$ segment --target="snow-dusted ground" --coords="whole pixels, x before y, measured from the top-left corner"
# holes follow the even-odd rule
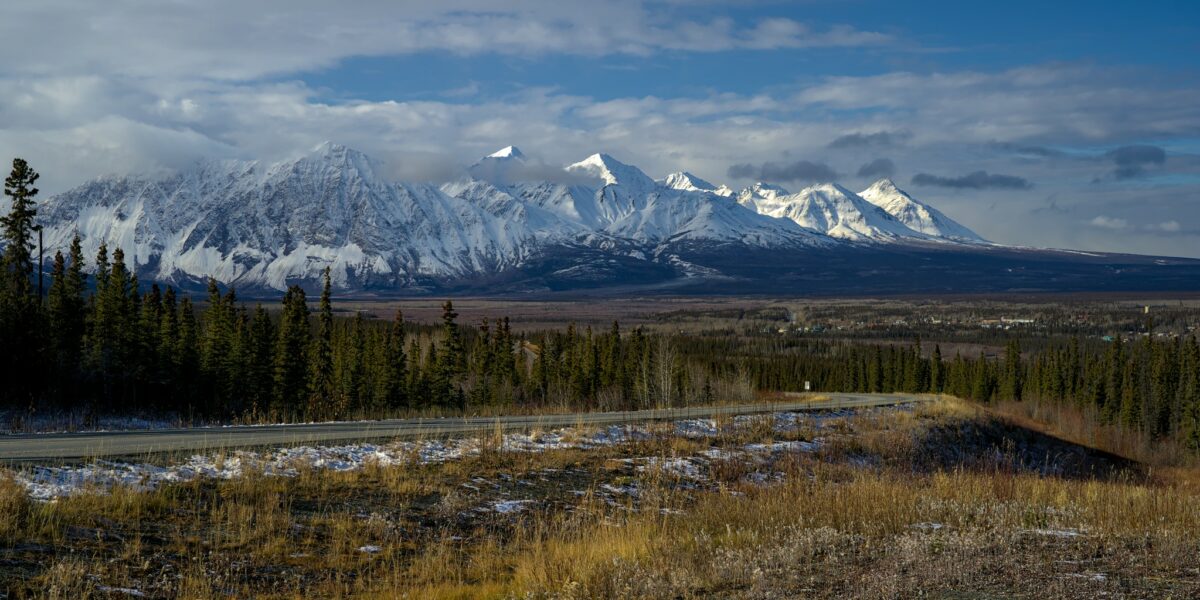
[[[97,461],[83,465],[27,467],[14,472],[15,478],[33,498],[46,501],[81,493],[104,493],[116,486],[126,486],[138,491],[152,490],[164,484],[190,481],[197,478],[232,479],[253,472],[274,476],[292,476],[309,469],[341,471],[357,470],[371,464],[383,466],[412,463],[431,464],[454,460],[479,453],[486,446],[509,452],[538,452],[560,449],[587,449],[647,440],[663,430],[652,425],[613,425],[598,429],[565,428],[540,432],[506,434],[501,439],[463,438],[444,440],[398,441],[382,444],[365,443],[333,446],[300,446],[261,451],[237,451],[226,454],[195,455],[183,462],[166,465],[111,461]],[[737,459],[789,451],[815,451],[819,446],[820,440],[749,444],[733,449],[711,448],[701,456],[667,459],[653,458],[643,459],[639,469],[657,469],[694,479],[702,472],[698,461]],[[807,424],[818,427],[827,419],[849,415],[849,410],[824,413],[779,413],[765,416],[740,416],[733,419],[733,428],[744,427],[766,418],[776,432],[794,431]],[[684,438],[712,438],[720,433],[717,423],[710,419],[689,419],[674,422],[666,430]],[[499,512],[521,511],[521,504],[492,507]]]
[[[80,413],[52,413],[33,415],[8,411],[0,411],[0,434],[11,433],[55,433],[81,431],[120,431],[166,429],[180,426],[177,421],[159,418],[146,418],[134,416],[89,418]]]

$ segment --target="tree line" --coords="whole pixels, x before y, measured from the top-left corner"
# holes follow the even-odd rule
[[[962,356],[944,357],[936,343],[925,356],[920,340],[910,343],[854,343],[805,338],[765,338],[699,337],[675,342],[684,359],[706,362],[706,371],[716,377],[737,372],[747,372],[755,389],[802,391],[807,380],[819,391],[943,393],[984,402],[1003,400],[1033,400],[1070,404],[1091,413],[1099,422],[1139,430],[1157,438],[1172,438],[1200,451],[1200,347],[1195,336],[1156,337],[1145,334],[1129,341],[1117,337],[1110,342],[1085,344],[1077,337],[1047,341],[1041,339],[1036,350],[1023,352],[1020,340],[1010,339],[1000,357]]]
[[[18,158],[4,187],[13,207],[0,223],[4,229],[3,281],[0,285],[0,347],[5,348],[5,386],[0,389],[0,407],[24,411],[84,408],[93,413],[158,413],[205,419],[304,420],[386,415],[403,410],[435,408],[461,410],[484,405],[520,406],[553,404],[583,407],[634,408],[677,404],[686,398],[713,399],[717,386],[683,367],[666,339],[648,336],[640,329],[625,334],[616,322],[605,333],[568,326],[564,330],[540,332],[533,338],[514,334],[507,318],[463,328],[450,300],[445,303],[440,327],[409,324],[398,311],[392,321],[334,315],[329,269],[314,311],[302,287],[288,287],[277,309],[241,304],[235,293],[209,280],[207,299],[199,305],[173,288],[141,284],[122,249],[101,245],[89,264],[77,234],[66,253],[53,256],[48,295],[32,284],[40,276],[34,262],[36,172]]]
[[[93,413],[159,413],[199,419],[308,420],[376,416],[426,409],[465,411],[488,406],[519,408],[557,406],[584,409],[635,409],[753,398],[757,390],[801,391],[806,381],[822,391],[945,393],[981,401],[1034,399],[1074,404],[1092,411],[1099,420],[1200,446],[1200,354],[1195,337],[1118,339],[1108,344],[1036,340],[1036,350],[1023,352],[1019,341],[1011,338],[1002,357],[943,357],[936,343],[926,356],[920,343],[854,343],[798,337],[661,334],[637,328],[624,332],[616,321],[604,332],[575,326],[517,334],[506,319],[463,327],[450,301],[445,302],[440,325],[408,324],[398,310],[391,321],[334,315],[329,269],[314,310],[301,286],[289,287],[277,307],[249,306],[210,279],[206,301],[197,306],[189,295],[139,282],[122,250],[101,246],[89,266],[79,236],[53,257],[48,293],[42,292],[34,259],[36,172],[17,158],[3,188],[13,207],[0,221],[5,246],[0,266],[0,347],[4,352],[0,408],[19,411],[85,409]]]

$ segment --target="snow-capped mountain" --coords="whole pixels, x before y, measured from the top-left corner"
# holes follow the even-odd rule
[[[858,195],[880,208],[911,229],[933,237],[964,242],[982,243],[987,241],[973,231],[951,219],[936,209],[915,199],[899,188],[889,179],[880,179]]]
[[[282,289],[292,282],[316,281],[325,266],[331,266],[338,287],[392,289],[495,275],[514,269],[534,257],[591,249],[663,264],[686,264],[677,251],[679,246],[729,244],[767,248],[824,247],[834,241],[787,221],[756,214],[710,192],[664,187],[636,168],[599,153],[561,170],[563,181],[489,181],[498,169],[527,162],[519,150],[510,146],[479,161],[463,179],[439,186],[389,181],[374,160],[352,149],[327,143],[296,159],[273,164],[250,161],[212,161],[162,177],[132,176],[102,177],[45,201],[40,214],[50,250],[66,247],[76,230],[84,237],[86,254],[93,256],[101,242],[124,250],[127,261],[145,281],[192,282],[211,277],[237,287]]]
[[[649,282],[673,278],[743,276],[739,256],[803,257],[805,252],[837,252],[848,245],[938,240],[979,241],[978,235],[885,182],[878,182],[861,197],[835,184],[812,186],[795,194],[761,183],[738,193],[681,171],[656,182],[642,170],[600,153],[562,168],[533,162],[512,145],[480,159],[459,179],[439,186],[390,180],[369,156],[329,142],[296,159],[269,164],[256,161],[210,161],[163,176],[121,175],[97,179],[43,202],[38,219],[46,227],[48,251],[66,247],[78,231],[90,257],[104,241],[111,251],[120,246],[142,279],[181,284],[215,280],[244,289],[285,289],[291,282],[314,283],[328,264],[339,288],[389,290],[428,289],[537,273],[540,280],[605,282],[638,271]],[[530,174],[547,175],[530,181]]]
[[[474,203],[446,194],[435,186],[388,181],[380,176],[376,163],[357,151],[325,143],[301,158],[270,165],[253,162],[210,162],[161,178],[130,176],[100,178],[47,201],[40,210],[50,247],[65,247],[77,229],[90,256],[103,241],[112,249],[121,247],[142,278],[163,281],[188,281],[211,277],[232,285],[283,289],[288,282],[310,280],[329,264],[339,287],[389,287],[409,285],[424,277],[459,277],[502,270],[517,263],[559,232],[542,228],[546,223],[530,216],[527,207],[517,202]]]
[[[837,184],[820,184],[808,187],[795,194],[789,194],[781,188],[758,184],[739,193],[739,203],[761,214],[790,220],[802,226],[836,238],[859,242],[875,242],[908,239],[924,240],[931,236],[911,229],[887,212]]]
[[[681,171],[672,173],[662,180],[658,181],[659,185],[672,189],[697,192],[707,192],[726,197],[733,197],[734,191],[726,185],[717,186],[690,173]]]
[[[770,204],[774,203],[778,197],[789,195],[788,191],[782,187],[762,182],[758,182],[749,187],[742,190],[736,195],[736,200],[741,204],[759,213],[758,206],[761,201]]]

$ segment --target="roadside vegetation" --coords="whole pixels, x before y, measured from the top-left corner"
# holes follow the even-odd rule
[[[505,451],[497,437],[475,454],[444,463],[371,466],[351,472],[303,471],[293,478],[254,474],[227,481],[198,480],[141,493],[126,488],[35,503],[11,480],[0,484],[0,539],[6,540],[0,572],[11,597],[86,597],[136,593],[166,597],[411,597],[415,598],[840,597],[874,598],[974,594],[1026,597],[1190,597],[1200,592],[1200,476],[1192,463],[1161,467],[1072,442],[1028,417],[948,398],[909,409],[880,409],[802,418],[783,428],[778,416],[712,422],[714,435],[696,436],[667,424],[630,443],[595,448],[520,452]]]

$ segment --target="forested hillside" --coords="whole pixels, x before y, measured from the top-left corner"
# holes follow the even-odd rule
[[[919,340],[873,343],[723,332],[672,333],[623,330],[616,321],[605,332],[568,325],[555,330],[514,333],[507,319],[460,326],[451,300],[445,302],[440,326],[406,323],[399,311],[391,321],[334,315],[328,269],[323,292],[313,311],[302,287],[290,287],[278,306],[248,306],[213,280],[201,305],[171,288],[139,282],[122,251],[102,247],[89,262],[77,235],[66,256],[56,253],[47,286],[36,270],[36,173],[18,158],[4,188],[13,205],[0,222],[4,229],[3,280],[0,289],[0,333],[5,383],[0,392],[3,407],[17,415],[59,410],[83,410],[92,414],[162,414],[189,420],[296,421],[380,416],[427,409],[470,411],[486,406],[528,411],[537,408],[629,409],[751,399],[759,391],[800,391],[808,380],[817,390],[876,392],[936,392],[984,401],[1033,399],[1069,404],[1086,410],[1103,422],[1200,447],[1200,354],[1195,337],[1142,337],[1098,345],[1069,340],[1038,340],[1035,351],[1022,353],[1019,340],[1011,339],[1002,357],[942,355],[939,346],[924,354]]]

